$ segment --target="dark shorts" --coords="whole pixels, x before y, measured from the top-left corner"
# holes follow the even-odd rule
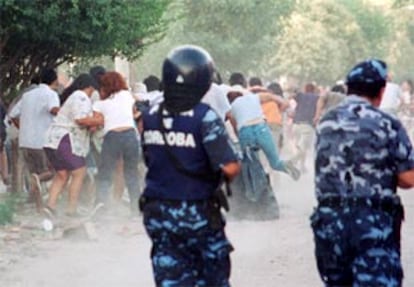
[[[33,173],[40,174],[49,171],[49,164],[45,152],[41,149],[21,148],[21,153],[22,151],[23,158],[28,169],[31,174]]]
[[[85,166],[86,165],[85,161],[85,157],[78,156],[73,154],[72,151],[69,135],[65,135],[61,140],[57,149],[48,148],[44,148],[44,149],[51,164],[56,171],[63,170],[68,170],[72,171]]]

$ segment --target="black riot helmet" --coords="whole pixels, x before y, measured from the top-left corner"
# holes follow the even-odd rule
[[[184,45],[176,48],[172,50],[164,61],[162,73],[162,80],[164,87],[164,104],[166,109],[172,113],[176,113],[189,110],[199,103],[202,98],[209,89],[212,81],[214,70],[214,64],[212,59],[208,52],[199,47],[190,45]]]

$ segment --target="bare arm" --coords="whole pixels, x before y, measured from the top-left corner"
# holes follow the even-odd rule
[[[274,96],[276,97],[275,99],[278,104],[281,111],[285,111],[289,106],[289,101],[278,95]]]
[[[230,120],[230,119],[232,116],[231,111],[227,111],[229,112],[226,112],[224,121],[229,120]]]
[[[319,121],[326,102],[326,98],[324,96],[320,96],[317,102],[315,115],[313,120],[315,125],[316,124],[319,122]]]
[[[137,124],[137,128],[139,133],[142,134],[144,130],[144,128],[142,118],[139,118]]]
[[[249,90],[250,91],[254,93],[269,92],[270,92],[269,90],[263,87],[259,86],[252,86],[254,87],[250,87]]]
[[[270,101],[273,101],[277,103],[282,111],[288,108],[289,104],[289,102],[280,96],[279,95],[275,95],[271,93],[259,93],[259,98],[262,103]]]
[[[11,123],[15,125],[19,130],[20,126],[19,118],[11,118]]]
[[[76,119],[75,122],[79,125],[87,127],[93,127],[102,126],[104,123],[104,118],[103,114],[94,111],[92,116],[79,119]]]
[[[227,179],[230,181],[232,180],[237,176],[241,169],[241,165],[240,162],[236,161],[225,164],[221,168],[222,170]]]
[[[398,174],[398,187],[405,189],[408,189],[414,187],[414,170],[409,170]]]

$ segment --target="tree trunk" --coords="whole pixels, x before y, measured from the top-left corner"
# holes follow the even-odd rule
[[[20,157],[19,150],[18,140],[14,138],[11,142],[11,179],[12,177],[11,184],[11,191],[16,193],[17,192],[22,192],[23,190],[23,183],[24,179],[23,170],[23,163]]]

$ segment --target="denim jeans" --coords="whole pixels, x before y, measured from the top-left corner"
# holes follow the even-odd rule
[[[272,169],[281,171],[285,172],[285,166],[283,161],[279,157],[277,148],[274,141],[272,137],[271,131],[269,127],[266,123],[263,123],[254,125],[242,127],[239,132],[239,139],[241,147],[243,151],[248,147],[253,148],[257,148],[262,149]]]
[[[108,193],[112,183],[113,174],[116,168],[117,159],[123,158],[124,176],[125,182],[128,189],[131,205],[132,206],[136,206],[139,193],[138,166],[139,150],[139,143],[136,131],[132,129],[124,131],[119,132],[109,131],[104,137],[99,164],[97,180],[97,202],[106,202],[108,198]]]

